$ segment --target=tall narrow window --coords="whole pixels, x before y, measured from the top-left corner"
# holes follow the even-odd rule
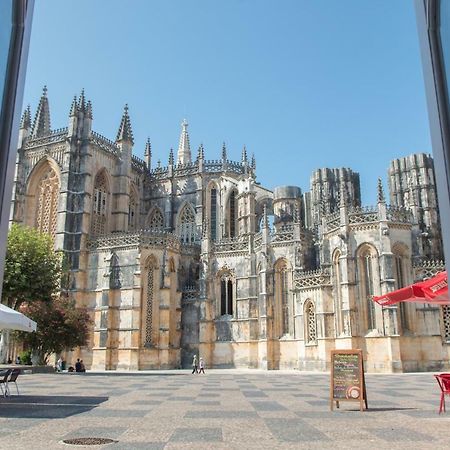
[[[94,185],[93,200],[93,204],[91,222],[91,233],[94,235],[99,235],[107,233],[107,216],[109,205],[109,192],[107,180],[105,172],[103,171],[96,175]]]
[[[233,190],[230,195],[228,202],[228,209],[227,213],[228,225],[228,237],[236,237],[237,233],[237,205],[236,192],[237,191]]]
[[[221,290],[220,294],[221,300],[221,307],[220,309],[221,315],[233,315],[233,283],[229,275],[226,275],[221,278],[220,283],[220,288]]]
[[[288,296],[289,292],[288,281],[288,277],[287,268],[285,268],[280,272],[281,288],[281,297],[282,319],[282,334],[289,334],[289,309]]]
[[[138,201],[136,192],[134,188],[131,188],[130,194],[129,205],[128,223],[128,227],[130,231],[134,231],[137,229],[138,219]]]
[[[154,260],[150,259],[147,265],[147,286],[145,300],[146,311],[145,312],[145,327],[144,346],[151,346],[153,343],[153,307],[155,292],[154,293],[155,287],[154,282],[156,265]]]
[[[314,304],[309,300],[305,305],[305,333],[306,343],[315,343],[317,339],[317,334],[316,317]]]
[[[290,284],[291,269],[289,268],[286,260],[280,259],[275,265],[275,296],[274,313],[275,327],[277,335],[282,336],[290,333],[290,311],[292,307],[290,304],[291,303]]]
[[[191,243],[195,242],[196,236],[196,231],[195,214],[194,209],[190,204],[186,204],[180,213],[179,218],[179,235],[182,242],[187,243]]]
[[[340,334],[344,332],[343,321],[343,310],[341,284],[341,267],[340,258],[341,254],[338,250],[335,255],[333,260],[334,276],[334,283],[336,319],[337,333]]]
[[[398,254],[394,254],[394,274],[396,282],[395,285],[397,290],[405,286],[404,269],[403,264],[404,262],[402,256]],[[400,302],[399,307],[400,323],[403,331],[404,330],[409,328],[406,304]]]
[[[54,239],[56,232],[57,216],[57,212],[59,193],[59,181],[58,176],[54,170],[49,166],[47,170],[43,175],[39,181],[36,194],[37,198],[36,207],[36,216],[35,227],[41,232],[49,234]]]
[[[379,278],[377,264],[378,266],[378,260],[376,250],[370,246],[365,244],[358,253],[358,264],[359,280],[360,298],[362,302],[362,311],[365,311],[366,318],[365,319],[367,330],[372,330],[376,328],[375,306],[372,299],[375,292],[375,284]]]
[[[370,254],[366,254],[363,258],[364,270],[364,283],[366,296],[367,310],[367,317],[368,325],[369,329],[375,329],[375,315],[374,306],[372,298],[374,294],[373,274],[372,259]]]
[[[210,209],[210,224],[211,238],[214,242],[217,238],[217,190],[216,188],[212,188],[210,192],[210,200],[211,204]]]
[[[164,220],[162,212],[158,209],[154,209],[146,225],[148,229],[155,232],[159,231],[163,231],[164,227]]]

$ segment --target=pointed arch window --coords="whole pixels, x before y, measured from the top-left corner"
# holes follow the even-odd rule
[[[148,221],[147,225],[150,230],[155,232],[159,231],[163,231],[164,227],[164,220],[162,212],[157,208],[151,213],[151,215]]]
[[[333,260],[334,282],[334,288],[335,296],[334,294],[335,302],[336,317],[337,325],[337,330],[338,334],[344,333],[343,318],[343,302],[341,284],[342,279],[341,270],[341,264],[340,259],[341,255],[340,251],[336,251]]]
[[[211,238],[214,242],[217,238],[217,190],[216,188],[212,188],[210,192],[210,226]]]
[[[155,279],[157,272],[157,266],[156,261],[154,257],[150,257],[147,262],[146,267],[146,285],[144,301],[145,301],[145,312],[144,335],[144,346],[149,347],[153,345],[153,309],[155,294],[156,285],[155,284]]]
[[[47,170],[43,174],[38,183],[36,196],[37,196],[35,220],[35,227],[40,231],[49,234],[54,240],[56,233],[57,217],[57,213],[60,185],[58,175],[52,167],[48,166]]]
[[[195,215],[194,208],[190,204],[186,204],[180,213],[179,218],[179,235],[183,243],[191,243],[195,242],[196,238],[196,230]]]
[[[227,233],[228,237],[237,237],[237,201],[236,190],[233,190],[230,195],[228,200],[227,215],[227,229],[228,227]]]
[[[91,223],[91,234],[96,235],[106,234],[107,230],[107,223],[109,204],[109,191],[108,184],[105,172],[101,171],[96,177],[94,183],[93,203]]]
[[[134,231],[137,229],[138,219],[138,200],[136,190],[132,187],[130,193],[129,205],[128,224],[128,228],[130,231]]]
[[[220,283],[220,296],[221,300],[220,309],[220,315],[233,315],[233,282],[230,274],[226,274],[221,276]]]
[[[378,277],[378,258],[375,249],[367,246],[361,249],[358,258],[358,266],[360,277],[359,281],[360,287],[360,296],[363,303],[362,307],[365,312],[365,318],[368,331],[376,328],[375,306],[372,298],[375,294],[375,277]]]
[[[291,272],[285,260],[280,260],[275,267],[275,313],[277,317],[276,321],[280,336],[290,334],[290,302],[290,280]]]
[[[315,307],[312,301],[307,301],[305,305],[304,311],[305,321],[305,337],[306,343],[311,344],[316,343],[317,339],[317,327],[316,318]]]

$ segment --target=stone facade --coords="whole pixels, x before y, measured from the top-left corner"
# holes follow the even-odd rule
[[[68,357],[81,356],[89,369],[124,370],[189,367],[194,353],[202,355],[209,367],[253,367],[273,369],[327,370],[330,350],[336,348],[363,348],[368,371],[390,372],[448,368],[450,333],[450,309],[416,303],[383,308],[373,303],[371,297],[425,278],[443,269],[442,252],[432,157],[422,153],[393,161],[388,172],[392,207],[387,205],[380,180],[376,206],[361,207],[359,175],[349,169],[320,169],[312,175],[310,193],[293,186],[278,187],[272,192],[257,183],[255,157],[249,158],[244,146],[240,162],[229,161],[225,144],[219,160],[207,160],[202,145],[193,160],[186,121],[183,122],[177,156],[170,150],[167,166],[153,165],[150,142],[146,143],[144,161],[133,155],[134,140],[127,106],[114,142],[93,131],[92,106],[83,93],[71,103],[68,128],[51,130],[48,96],[45,89],[32,124],[30,109],[26,110],[21,123],[11,220],[41,229],[54,237],[55,247],[64,251],[70,270],[69,292],[80,306],[88,309],[93,317],[89,344]]]

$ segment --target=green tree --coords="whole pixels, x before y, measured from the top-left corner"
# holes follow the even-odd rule
[[[62,271],[62,261],[61,254],[54,251],[51,237],[35,229],[13,224],[9,232],[8,237],[2,295],[2,302],[14,309],[18,309],[22,303],[30,304],[35,301],[49,302],[59,290]]]
[[[17,338],[39,358],[39,364],[47,364],[49,356],[54,353],[59,353],[64,350],[68,350],[78,346],[82,346],[86,344],[88,333],[89,317],[85,309],[75,307],[75,302],[64,296],[54,298],[51,302],[41,301],[37,301],[24,305],[21,310],[29,317],[33,320],[37,322],[37,331],[32,333],[17,332]]]

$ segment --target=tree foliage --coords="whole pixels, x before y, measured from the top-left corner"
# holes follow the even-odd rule
[[[61,254],[54,252],[51,238],[35,229],[13,224],[8,235],[3,288],[2,293],[2,302],[12,308],[18,309],[22,303],[30,303],[36,301],[49,301],[59,290],[62,268]]]
[[[22,306],[21,311],[33,320],[37,322],[37,331],[32,333],[18,332],[17,337],[28,348],[32,350],[32,353],[38,356],[40,364],[46,364],[51,353],[59,353],[64,350],[68,350],[78,346],[82,346],[86,344],[88,333],[89,317],[85,309],[75,308],[75,302],[62,295],[49,302],[41,301],[36,301]]]

